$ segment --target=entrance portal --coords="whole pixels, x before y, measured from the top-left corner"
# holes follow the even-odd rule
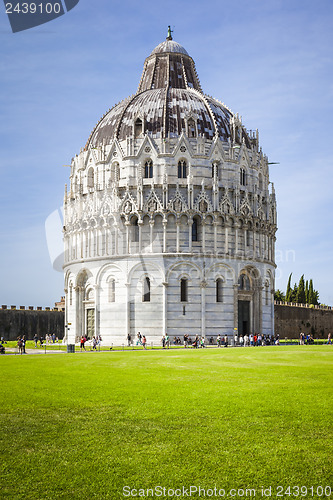
[[[239,300],[238,303],[238,334],[243,336],[250,333],[250,301],[243,300]]]

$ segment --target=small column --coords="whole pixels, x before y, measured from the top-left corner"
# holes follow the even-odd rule
[[[106,226],[104,229],[104,237],[105,245],[104,254],[107,255],[108,255],[109,251],[108,244],[108,230]]]
[[[216,221],[213,222],[214,232],[214,253],[216,254],[218,250],[217,249],[217,234],[218,222]]]
[[[142,228],[144,224],[145,223],[141,220],[138,221],[139,233],[139,253],[143,252],[142,251]]]
[[[114,227],[114,233],[115,251],[115,255],[118,255],[119,251],[119,241],[118,236],[119,232],[119,228],[117,224],[115,224]]]
[[[179,253],[180,251],[180,222],[178,219],[176,222],[176,252]]]
[[[163,228],[163,253],[166,253],[167,251],[167,220],[165,219],[164,218],[162,222]]]
[[[225,254],[229,254],[229,228],[225,226]]]
[[[206,247],[206,243],[205,239],[206,241],[205,234],[205,228],[206,224],[204,220],[202,220],[202,249],[203,253],[205,253]]]
[[[150,228],[150,252],[153,252],[153,232],[154,224],[154,220],[150,220],[149,222]]]
[[[167,281],[162,283],[163,287],[163,332],[161,333],[166,334],[167,332],[167,289],[168,285]]]
[[[253,228],[252,233],[253,239],[252,243],[253,247],[253,258],[257,257],[256,256],[256,233],[254,227]]]
[[[239,244],[238,246],[239,240],[238,242],[239,238],[239,228],[237,224],[235,226],[235,255],[238,255],[239,249]]]
[[[128,221],[125,222],[126,232],[126,253],[129,254],[130,252],[130,232],[129,230],[130,222]]]
[[[188,234],[189,240],[189,252],[192,252],[192,230],[193,220],[191,217],[188,221],[189,231],[189,236]]]

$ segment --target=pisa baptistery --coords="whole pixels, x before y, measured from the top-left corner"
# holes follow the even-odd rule
[[[276,203],[273,184],[269,182],[268,160],[259,146],[258,131],[245,130],[241,117],[219,101],[203,93],[193,59],[182,45],[173,40],[169,29],[168,38],[157,46],[146,59],[137,92],[109,109],[96,125],[82,150],[72,159],[69,189],[65,188],[64,211],[65,278],[67,342],[74,343],[83,334],[89,337],[100,335],[105,344],[120,345],[139,331],[147,337],[147,341],[157,344],[165,332],[172,338],[187,334],[207,337],[251,333],[272,334],[274,329],[274,298]]]

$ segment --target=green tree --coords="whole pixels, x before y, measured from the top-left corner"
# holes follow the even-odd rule
[[[291,281],[292,273],[291,273],[288,280],[287,288],[285,298],[287,302],[291,302],[291,296],[292,292],[291,285]]]
[[[319,292],[313,289],[313,283],[312,279],[310,279],[309,286],[308,298],[308,302],[309,304],[318,305],[319,303]]]
[[[275,292],[274,296],[274,300],[277,301],[281,302],[285,302],[285,296],[281,290],[277,289]]]
[[[304,275],[302,275],[300,279],[296,294],[296,302],[301,304],[305,304],[306,303],[305,294],[305,290]]]
[[[309,286],[308,280],[306,280],[305,291],[305,303],[308,303]]]

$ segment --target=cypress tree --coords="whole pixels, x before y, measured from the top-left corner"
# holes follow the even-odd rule
[[[308,299],[308,303],[310,304],[314,304],[314,296],[313,283],[311,278],[309,284]]]
[[[306,280],[305,293],[305,303],[309,303],[308,300],[309,291],[309,287],[308,280]]]
[[[296,294],[296,302],[302,304],[306,303],[305,302],[305,288],[304,279],[304,275],[302,275],[300,279]]]
[[[285,298],[287,302],[291,302],[292,301],[291,299],[292,291],[291,286],[291,282],[292,272],[289,277],[287,287],[286,294]]]

